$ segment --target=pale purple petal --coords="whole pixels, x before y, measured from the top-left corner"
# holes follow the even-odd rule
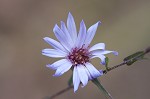
[[[53,39],[48,37],[44,37],[43,39],[54,48],[58,50],[61,50],[66,52],[66,50],[60,43]]]
[[[64,38],[68,40],[67,41],[71,46],[72,44],[71,48],[72,47],[74,46],[73,42],[74,43],[71,36],[66,27],[65,23],[62,21],[61,22],[61,28],[65,35],[66,37]]]
[[[54,27],[53,31],[55,35],[62,45],[69,51],[71,50],[71,47],[69,43],[66,39],[66,37],[63,32],[58,26],[57,23]]]
[[[87,68],[85,70],[88,76],[88,79],[91,80],[92,80],[92,77],[90,73]]]
[[[77,68],[79,77],[83,85],[83,87],[87,85],[88,81],[88,76],[85,70],[86,69],[85,66],[81,65],[78,65]]]
[[[80,83],[79,75],[78,74],[77,67],[75,65],[73,72],[73,79],[74,91],[75,93],[77,91]]]
[[[101,73],[90,63],[86,63],[85,65],[88,70],[93,78],[96,78],[102,75],[102,73]]]
[[[74,19],[70,12],[69,12],[67,20],[67,27],[70,34],[73,40],[73,42],[75,42],[77,37],[77,33],[76,26]]]
[[[100,52],[102,54],[107,54],[111,53],[117,56],[118,54],[118,52],[114,51],[105,50]]]
[[[89,49],[89,51],[91,51],[95,50],[100,49],[104,50],[105,48],[105,44],[103,43],[99,43],[97,44],[96,44]]]
[[[77,38],[76,45],[78,48],[81,48],[84,43],[86,36],[86,27],[83,20],[82,20],[80,24],[80,28],[79,33]]]
[[[55,70],[60,66],[63,64],[64,64],[69,61],[66,59],[62,59],[58,61],[57,61],[52,64],[45,65],[47,66],[47,67],[52,69]]]
[[[91,58],[99,57],[101,60],[101,64],[105,65],[105,58],[107,58],[103,55],[107,54],[112,53],[115,55],[118,55],[118,52],[114,51],[102,50],[95,50],[91,52],[90,52],[93,56]]]
[[[103,72],[103,70],[99,70],[99,71],[101,75],[105,74]]]
[[[52,76],[60,76],[66,72],[72,67],[72,63],[68,61],[68,62],[65,63],[58,67],[54,75]]]
[[[67,53],[64,52],[59,50],[54,49],[50,49],[46,48],[48,49],[43,49],[42,52],[43,55],[50,57],[58,58],[62,57],[66,57]]]
[[[106,54],[113,53],[114,55],[118,55],[118,52],[114,51],[104,50],[95,50],[90,53],[93,55],[105,55]]]
[[[98,56],[101,60],[101,64],[104,65],[106,64],[105,58],[107,58],[103,55],[98,55]]]
[[[98,25],[99,27],[100,22],[100,21],[90,27],[87,32],[86,38],[85,41],[85,47],[89,46],[92,40],[95,35]]]
[[[103,55],[94,55],[90,57],[90,59],[95,58],[97,57],[101,59],[101,62],[99,62],[103,65],[105,65],[105,58],[107,58]]]

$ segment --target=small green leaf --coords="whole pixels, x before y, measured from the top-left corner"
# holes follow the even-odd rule
[[[139,51],[133,54],[128,56],[129,57],[124,58],[124,60],[128,66],[133,64],[135,62],[139,60],[144,59],[144,51]]]
[[[126,57],[125,59],[124,57],[124,61],[127,61],[133,58],[135,58],[135,57],[140,55],[144,53],[143,51],[139,51],[135,53]]]
[[[103,92],[108,99],[114,99],[112,97],[108,92],[98,80],[97,78],[93,79],[92,81],[100,90],[101,91]]]
[[[107,71],[109,69],[108,65],[109,59],[107,56],[105,59],[106,64],[105,65]]]
[[[68,86],[71,86],[73,83],[73,75],[71,75],[70,79],[68,81]]]

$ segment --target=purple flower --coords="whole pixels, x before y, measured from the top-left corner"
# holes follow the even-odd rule
[[[101,23],[100,21],[93,25],[87,30],[85,24],[83,20],[81,21],[80,26],[79,33],[77,33],[75,22],[73,17],[70,12],[68,15],[67,22],[67,28],[63,21],[61,21],[61,25],[60,27],[56,24],[53,29],[53,31],[58,41],[48,37],[46,37],[43,39],[55,49],[48,49],[50,48],[44,49],[42,50],[42,54],[49,57],[58,58],[64,58],[57,61],[52,64],[49,64],[46,66],[52,69],[57,71],[55,73],[53,76],[60,76],[72,68],[73,72],[73,78],[74,92],[77,91],[80,82],[82,83],[83,87],[87,85],[88,81],[94,78],[96,78],[102,75],[103,75],[103,73],[95,68],[90,62],[90,59],[97,57],[101,59],[101,64],[105,64],[105,54],[112,53],[116,55],[119,54],[115,51],[111,51],[105,50],[105,44],[103,43],[98,43],[91,47],[89,47],[90,44],[96,32],[97,28],[100,24]]]

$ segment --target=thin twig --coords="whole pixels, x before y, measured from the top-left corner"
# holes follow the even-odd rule
[[[127,63],[125,62],[123,62],[119,64],[109,68],[107,70],[103,70],[104,75],[105,74],[114,69],[124,65]]]
[[[64,92],[68,91],[73,88],[73,85],[72,85],[70,86],[69,86],[66,88],[53,95],[48,98],[49,99],[53,99],[58,96],[64,93]]]
[[[49,98],[46,99],[53,99],[58,96],[62,94],[67,91],[68,91],[73,88],[73,85],[72,85],[70,86],[69,86],[66,88],[60,91],[53,95]],[[127,62],[130,61],[130,60],[126,61],[125,61],[117,65],[111,67],[106,70],[103,70],[104,75],[105,74],[112,70],[122,66],[125,65],[126,65]],[[143,54],[146,54],[150,52],[150,47],[149,47],[145,49]],[[137,56],[132,59],[136,59],[140,57],[141,56]]]
[[[129,59],[128,61],[124,61],[121,63],[117,65],[111,67],[106,70],[103,70],[104,75],[105,74],[110,71],[114,69],[127,64],[127,62],[131,61]],[[150,52],[150,47],[149,47],[145,49],[143,55],[144,55]],[[137,59],[142,55],[139,55],[133,58],[131,59]]]

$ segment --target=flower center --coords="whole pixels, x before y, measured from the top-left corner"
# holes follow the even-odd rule
[[[75,66],[79,64],[86,64],[84,63],[89,62],[89,53],[87,49],[82,48],[78,49],[79,48],[74,48],[70,54],[69,53],[68,58],[74,65]]]

